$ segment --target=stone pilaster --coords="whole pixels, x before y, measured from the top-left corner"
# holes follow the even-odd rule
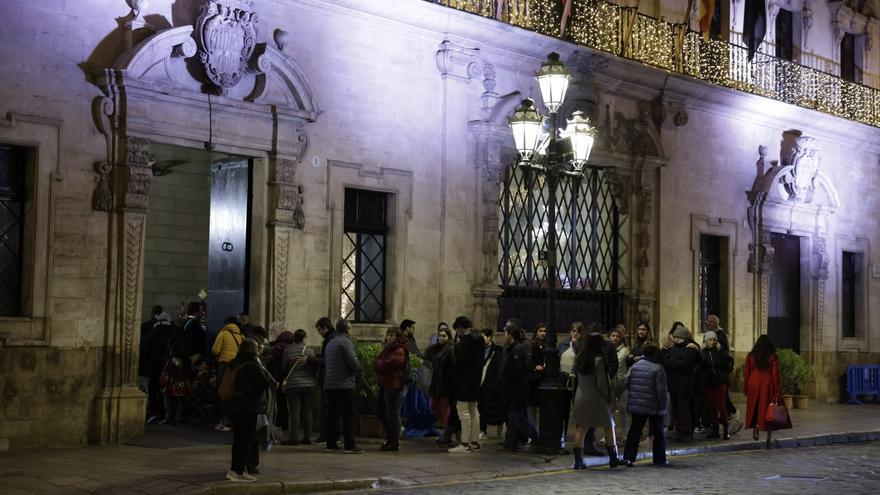
[[[287,320],[286,312],[288,269],[288,262],[291,242],[294,235],[304,228],[305,220],[303,209],[303,187],[295,183],[295,179],[298,162],[294,159],[275,156],[270,161],[272,179],[269,184],[270,193],[273,200],[273,207],[270,213],[269,246],[270,272],[269,292],[267,300],[267,313],[271,322]]]

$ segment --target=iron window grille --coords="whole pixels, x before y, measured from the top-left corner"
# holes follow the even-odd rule
[[[348,188],[345,191],[345,225],[343,239],[342,288],[341,299],[341,317],[356,322],[385,322],[385,292],[387,217],[387,194],[379,192]]]
[[[22,312],[22,281],[25,201],[25,149],[7,146],[0,146],[0,316],[19,316]]]
[[[619,216],[610,185],[602,168],[588,167],[582,177],[560,177],[557,188],[557,278],[548,282],[547,249],[549,188],[542,174],[522,167],[512,166],[507,169],[501,188],[499,242],[499,279],[505,292],[501,299],[501,319],[516,317],[528,326],[543,319],[547,284],[554,283],[557,290],[556,322],[550,322],[553,329],[565,328],[573,320],[597,321],[609,325],[617,322],[620,316],[620,299],[618,291],[619,239]]]

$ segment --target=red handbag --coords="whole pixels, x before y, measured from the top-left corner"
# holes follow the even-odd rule
[[[791,422],[789,412],[783,403],[780,403],[775,400],[770,402],[765,412],[764,419],[768,426],[774,429],[782,429],[791,428]]]

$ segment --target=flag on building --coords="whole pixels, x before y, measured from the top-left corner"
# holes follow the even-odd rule
[[[767,30],[766,9],[765,0],[745,0],[744,17],[743,40],[748,50],[748,60],[751,61],[762,42]]]
[[[703,38],[708,41],[713,18],[715,13],[715,0],[700,0],[700,8],[699,27],[700,31],[703,35]]]

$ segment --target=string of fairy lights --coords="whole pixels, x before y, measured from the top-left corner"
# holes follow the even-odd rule
[[[677,24],[638,13],[634,8],[614,4],[605,0],[572,0],[571,18],[567,20],[565,32],[561,34],[562,1],[556,0],[430,0],[446,6],[498,20],[550,36],[559,37],[587,47],[634,60],[666,70],[684,74],[718,85],[771,98],[875,126],[880,127],[880,91],[815,69],[760,53],[749,63],[745,47],[714,39],[705,40],[700,33],[691,31],[683,24]]]

